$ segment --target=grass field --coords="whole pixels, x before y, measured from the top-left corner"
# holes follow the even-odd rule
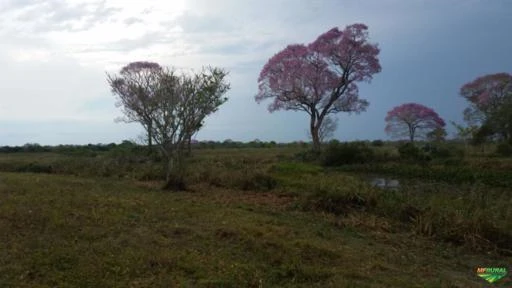
[[[483,183],[453,183],[446,181],[423,185],[415,175],[397,191],[387,191],[371,187],[357,175],[365,174],[360,168],[349,171],[330,169],[293,160],[299,148],[262,148],[258,149],[221,149],[194,151],[187,178],[189,190],[181,192],[168,192],[160,190],[159,166],[142,160],[116,155],[73,156],[51,153],[17,153],[0,155],[0,260],[0,287],[486,287],[486,282],[476,276],[476,267],[512,267],[512,205],[510,188]],[[492,287],[511,287],[512,281],[509,275]],[[510,162],[502,161],[489,166],[504,170]]]

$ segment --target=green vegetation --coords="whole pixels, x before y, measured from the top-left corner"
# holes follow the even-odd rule
[[[331,141],[325,149],[324,154],[322,160],[322,164],[326,166],[337,166],[345,164],[359,164],[366,163],[371,161],[375,158],[373,150],[367,145],[363,142],[341,143],[337,141]]]
[[[422,153],[433,155],[431,161],[420,165],[400,157],[397,145],[386,143],[376,145],[335,143],[331,148],[369,150],[365,164],[354,161],[323,167],[329,156],[337,154],[327,149],[315,159],[303,162],[297,155],[309,154],[299,146],[268,148],[237,148],[195,149],[188,160],[187,191],[171,192],[161,190],[164,179],[158,157],[148,155],[143,147],[124,143],[103,151],[83,152],[24,152],[0,154],[0,244],[0,287],[349,287],[481,287],[484,283],[474,272],[476,266],[505,266],[512,261],[512,201],[508,174],[512,166],[510,159],[453,154],[436,157],[430,150]],[[401,178],[401,187],[396,190],[385,190],[370,186],[364,177],[375,172]],[[497,283],[495,287],[506,287],[512,282],[509,277]]]

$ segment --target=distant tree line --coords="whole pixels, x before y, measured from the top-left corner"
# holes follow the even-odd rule
[[[41,153],[45,152],[78,154],[92,152],[110,152],[114,151],[135,152],[145,153],[149,146],[144,144],[139,144],[133,141],[125,140],[120,143],[103,143],[79,145],[41,145],[37,143],[28,143],[21,146],[0,146],[0,153]],[[205,140],[199,141],[192,141],[191,146],[195,149],[219,149],[232,148],[236,149],[259,148],[290,148],[294,147],[301,148],[311,148],[313,144],[311,141],[275,142],[277,141],[261,141],[257,139],[245,142],[227,139],[222,141]],[[352,141],[354,143],[364,143],[376,147],[388,145],[396,145],[401,144],[404,140],[391,141],[378,140]],[[450,142],[460,142],[459,139],[444,140]],[[421,143],[424,141],[417,141]]]
[[[139,144],[129,140],[125,140],[120,144],[112,143],[106,144],[102,143],[81,145],[41,145],[37,143],[28,143],[21,146],[0,146],[0,153],[33,152],[41,153],[42,152],[67,153],[94,152],[107,152],[116,150],[120,150],[136,152],[138,151],[142,152],[147,150],[148,146]],[[253,140],[248,142],[238,141],[228,139],[223,141],[203,140],[205,141],[191,141],[191,145],[194,149],[239,148],[262,148],[285,147],[308,147],[312,144],[308,142],[299,141],[283,143],[279,143],[275,141],[267,141]]]

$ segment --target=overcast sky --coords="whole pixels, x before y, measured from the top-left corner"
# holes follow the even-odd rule
[[[143,0],[80,0],[74,1],[0,0],[0,145],[20,145],[37,142],[43,145],[107,143],[136,138],[143,133],[137,124],[115,123],[114,119],[122,115],[106,82],[106,72],[116,72],[129,62],[145,60],[185,69],[199,69],[203,64],[227,68],[232,89],[228,93],[229,101],[214,115],[210,116],[197,138],[201,140],[223,140],[228,138],[244,141],[256,139],[282,141],[307,140],[308,117],[306,113],[280,111],[270,114],[267,110],[268,101],[258,105],[254,100],[259,72],[268,59],[289,44],[311,42],[329,29],[361,22],[368,25],[371,41],[379,44],[382,70],[371,83],[360,84],[360,95],[370,102],[369,110],[359,115],[340,115],[336,138],[342,140],[369,139],[386,139],[384,118],[387,110],[406,102],[417,102],[435,109],[447,121],[461,121],[466,102],[457,94],[460,86],[478,76],[490,73],[512,72],[512,0],[299,0]]]

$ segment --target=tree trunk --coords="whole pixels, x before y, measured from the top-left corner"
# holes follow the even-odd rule
[[[191,155],[191,141],[192,135],[190,135],[187,140],[187,155]]]
[[[186,189],[183,177],[183,173],[182,160],[179,155],[169,155],[167,160],[166,167],[166,182],[163,188],[164,190],[177,191],[182,191]]]
[[[151,154],[152,152],[152,124],[151,121],[148,125],[148,132],[147,130],[148,137],[147,142],[148,140],[148,154]]]
[[[313,150],[315,151],[319,151],[321,143],[320,144],[319,129],[321,123],[318,120],[316,124],[315,122],[315,118],[313,114],[311,117],[310,125],[310,129],[313,143]]]

